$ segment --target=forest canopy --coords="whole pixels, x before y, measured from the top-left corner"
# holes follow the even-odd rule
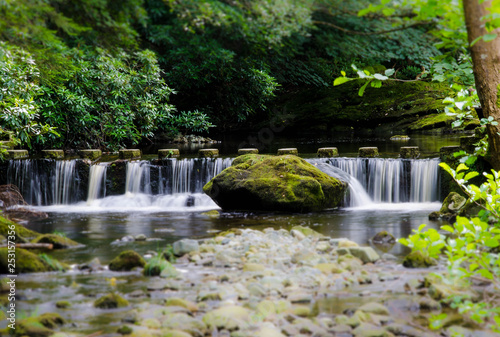
[[[238,129],[257,114],[268,114],[268,106],[276,97],[297,89],[331,86],[333,79],[343,71],[351,71],[351,64],[372,69],[395,68],[397,77],[403,80],[414,80],[450,47],[432,35],[440,21],[423,16],[416,25],[409,22],[414,12],[404,8],[381,14],[369,10],[381,5],[379,1],[289,0],[230,1],[226,0],[127,0],[118,2],[109,0],[5,0],[0,3],[0,84],[3,89],[0,107],[2,114],[0,125],[5,132],[12,132],[25,145],[33,148],[66,147],[114,149],[153,140],[158,133],[174,135],[180,132],[204,133],[214,126],[219,130]],[[358,15],[363,9],[369,9],[365,16]]]

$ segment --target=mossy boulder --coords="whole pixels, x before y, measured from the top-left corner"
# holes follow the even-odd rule
[[[109,309],[127,307],[130,303],[125,299],[119,295],[115,293],[111,293],[101,297],[94,302],[94,307],[102,309]]]
[[[144,267],[143,274],[146,276],[152,276],[173,277],[177,277],[177,271],[175,267],[163,257],[163,254],[154,257],[149,260]]]
[[[119,158],[122,159],[137,159],[141,157],[141,150],[139,149],[123,149],[119,150]]]
[[[16,239],[16,243],[26,243],[28,238],[34,238],[41,235],[41,234],[26,228],[25,227],[14,222],[1,216],[0,217],[0,235],[7,237],[9,232],[13,230],[15,233],[14,235]]]
[[[272,211],[301,212],[318,211],[339,206],[343,199],[347,188],[347,184],[322,172],[313,165],[294,155],[276,156],[270,156],[250,154],[238,157],[233,161],[232,166],[226,169],[205,185],[203,189],[223,210],[249,210]]]
[[[46,272],[58,270],[57,265],[52,265],[48,262],[39,256],[27,250],[19,248],[16,248],[15,255],[16,264],[15,267],[15,273],[22,273]],[[8,274],[9,270],[7,261],[8,253],[9,253],[7,248],[0,248],[0,273],[4,274]],[[53,260],[54,263],[58,261]]]
[[[326,158],[334,157],[338,157],[339,153],[337,148],[335,147],[325,147],[323,148],[319,148],[317,151],[318,157],[328,157]]]
[[[414,146],[410,147],[401,147],[400,150],[400,157],[403,159],[415,159],[419,157],[420,155],[420,151],[418,146]]]
[[[51,336],[55,333],[53,329],[65,323],[65,321],[59,314],[55,313],[46,313],[36,317],[31,317],[24,319],[20,320],[13,331],[15,336],[45,337]]]
[[[461,208],[465,205],[467,199],[461,195],[455,192],[450,192],[443,202],[442,206],[439,212],[442,213],[451,213],[455,214],[459,212]]]
[[[358,156],[364,158],[374,158],[379,156],[379,152],[377,147],[360,147],[358,151]]]
[[[115,271],[129,271],[137,267],[143,267],[146,265],[146,261],[136,252],[132,250],[128,250],[122,252],[109,263],[109,269]]]
[[[219,150],[217,149],[200,149],[198,152],[198,156],[201,158],[215,158],[219,156]]]
[[[425,268],[436,265],[437,263],[435,260],[423,254],[422,252],[418,251],[413,251],[404,258],[403,262],[403,266],[407,268]]]
[[[81,246],[79,243],[73,240],[61,235],[55,234],[43,234],[32,240],[32,243],[45,243],[52,244],[54,249],[59,249],[72,248],[76,247]]]

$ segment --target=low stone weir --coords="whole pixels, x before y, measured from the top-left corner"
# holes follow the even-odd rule
[[[232,163],[233,158],[201,158],[181,159],[171,158],[151,161],[130,161],[120,160],[109,163],[92,163],[80,159],[59,161],[46,159],[32,160],[11,160],[3,166],[4,175],[0,180],[0,184],[13,184],[19,187],[27,203],[38,206],[43,205],[64,205],[85,201],[90,205],[96,200],[111,196],[122,195],[172,195],[202,193],[203,186],[211,179]],[[400,203],[405,202],[431,202],[440,200],[438,167],[439,159],[394,159],[372,158],[348,158],[337,157],[331,158],[306,159],[311,163],[316,165],[321,164],[326,173],[339,176],[339,171],[344,172],[343,180],[348,180],[351,191],[345,202],[345,206],[360,206],[370,202]]]

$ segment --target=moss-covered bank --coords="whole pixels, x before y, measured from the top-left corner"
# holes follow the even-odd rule
[[[346,184],[322,172],[313,165],[294,155],[270,156],[250,154],[238,157],[233,162],[232,166],[222,172],[205,185],[204,190],[221,208],[228,210],[253,210],[299,212],[318,211],[323,209],[337,207],[343,199],[346,189]]]
[[[275,111],[286,111],[286,119],[287,130],[308,131],[312,132],[323,131],[381,131],[415,132],[439,128],[442,131],[451,129],[451,119],[443,113],[444,107],[442,100],[452,94],[446,85],[426,82],[386,83],[380,88],[368,88],[362,97],[358,96],[358,89],[363,84],[359,81],[352,81],[338,86],[292,91],[280,96],[275,103]]]

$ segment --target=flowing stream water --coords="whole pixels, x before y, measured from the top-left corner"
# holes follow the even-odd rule
[[[72,265],[87,262],[97,257],[104,265],[125,249],[133,249],[142,254],[160,250],[167,244],[183,238],[205,238],[233,227],[261,229],[268,227],[289,229],[297,225],[309,226],[319,232],[334,237],[346,237],[364,246],[377,233],[385,229],[396,237],[407,236],[423,222],[436,229],[440,223],[428,221],[428,214],[440,208],[438,159],[423,159],[407,160],[384,158],[366,159],[342,157],[320,159],[314,158],[306,159],[321,170],[348,183],[349,191],[341,208],[305,214],[288,214],[268,212],[222,212],[217,216],[203,212],[220,209],[201,189],[209,180],[231,164],[234,158],[202,159],[170,159],[157,166],[146,160],[127,162],[125,172],[123,194],[113,193],[113,181],[111,175],[111,163],[95,163],[83,171],[78,160],[57,161],[49,160],[14,160],[9,162],[6,181],[19,187],[25,199],[34,209],[48,213],[48,218],[31,219],[28,228],[44,233],[61,232],[86,246],[82,248],[50,252],[52,256]],[[25,300],[19,302],[20,308],[29,314],[53,311],[57,300],[72,297],[90,296],[111,275],[105,272],[99,276],[77,274],[70,272],[57,277],[44,275],[26,275],[18,282],[20,289],[26,289]],[[89,318],[88,327],[106,326],[106,317],[94,317],[92,309],[74,307]],[[125,236],[142,234],[153,240],[130,242],[116,241]],[[400,257],[408,250],[397,243],[389,253]],[[84,287],[79,290],[71,287],[76,283]]]

